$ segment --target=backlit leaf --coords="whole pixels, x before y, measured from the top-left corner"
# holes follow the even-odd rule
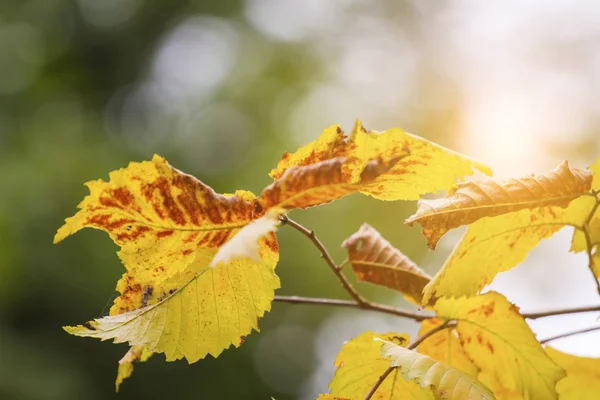
[[[600,246],[600,207],[592,202],[590,200],[590,208],[585,215],[589,216],[586,220],[587,224],[580,229],[575,229],[572,240],[571,251],[576,252],[587,251],[588,244],[582,229],[584,229],[588,232],[591,247]],[[590,167],[594,174],[594,179],[592,183],[592,190],[600,190],[600,159],[598,159],[595,164]],[[594,273],[597,279],[600,279],[600,269],[595,269]],[[600,203],[600,194],[596,194],[596,203]]]
[[[466,354],[481,371],[478,378],[500,398],[551,399],[557,399],[555,384],[566,375],[562,368],[558,367],[546,354],[517,309],[500,294],[495,291],[473,297],[451,298],[440,298],[434,307],[439,317],[457,321],[456,330],[459,336],[459,340]]]
[[[550,347],[545,347],[546,353],[551,357],[553,361],[566,370],[567,376],[558,382],[556,389],[560,396],[560,400],[597,400],[600,393],[600,358],[596,358],[580,357],[564,353]]]
[[[381,344],[373,340],[379,338],[403,346],[408,344],[408,335],[392,333],[378,334],[368,331],[345,343],[336,358],[334,364],[337,368],[334,377],[330,383],[331,394],[335,396],[346,397],[353,399],[363,399],[384,372],[389,367],[390,363],[382,357],[380,352]],[[396,368],[384,381],[371,398],[375,400],[417,400],[426,399],[431,400],[435,398],[431,391],[420,387],[417,383],[405,381]]]
[[[257,217],[252,193],[239,191],[233,196],[220,195],[195,178],[172,167],[160,156],[155,155],[151,162],[130,163],[129,167],[111,172],[109,183],[99,180],[86,183],[91,193],[77,206],[80,210],[74,216],[67,219],[54,238],[55,243],[87,226],[105,231],[121,248],[118,254],[127,270],[116,286],[121,295],[115,301],[110,311],[111,315],[129,311],[148,305],[167,295],[182,284],[169,287],[165,282],[184,272],[196,257],[198,251],[219,248],[242,227]],[[194,275],[186,274],[190,279]]]
[[[490,174],[489,168],[464,156],[419,137],[407,133],[397,128],[393,128],[384,132],[367,131],[358,120],[349,139],[337,125],[325,129],[319,138],[292,154],[285,153],[278,165],[270,174],[276,181],[262,192],[260,202],[264,209],[274,206],[285,208],[304,208],[328,202],[356,191],[384,200],[416,200],[422,194],[451,188],[456,185],[456,179],[473,174],[473,167]]]
[[[167,362],[185,357],[191,363],[210,354],[215,357],[231,345],[238,347],[253,329],[258,330],[257,321],[271,306],[275,289],[279,287],[279,280],[273,271],[278,258],[273,236],[261,240],[260,263],[246,259],[235,259],[226,264],[220,263],[214,268],[208,267],[217,250],[207,249],[198,252],[198,256],[187,270],[196,272],[187,282],[183,276],[173,278],[174,287],[178,281],[180,286],[166,297],[151,305],[131,311],[98,319],[76,327],[64,327],[67,332],[79,336],[99,338],[103,340],[114,339],[114,343],[127,342],[132,346],[145,345],[148,351],[165,354]]]
[[[129,350],[119,362],[117,376],[115,384],[117,393],[123,381],[131,376],[134,368],[133,363],[136,362],[145,362],[151,357],[153,353],[146,350],[144,346],[132,346]]]
[[[391,361],[391,366],[397,367],[400,371],[404,380],[417,382],[421,387],[431,389],[435,394],[437,398],[451,400],[492,400],[495,398],[489,389],[472,377],[461,372],[441,362],[435,360],[430,357],[397,345],[387,341],[383,341],[381,349],[382,356]]]
[[[462,183],[445,198],[433,200],[419,200],[417,212],[405,221],[410,225],[418,221],[423,227],[423,234],[427,239],[429,247],[434,248],[441,237],[448,231],[459,226],[470,224],[482,218],[501,215],[521,210],[547,206],[567,207],[570,202],[589,190],[592,182],[592,171],[570,168],[567,162],[563,161],[559,166],[548,174],[525,177],[519,179],[497,180],[492,179],[473,181]]]
[[[428,356],[470,376],[477,377],[479,370],[467,356],[459,342],[457,331],[448,328],[440,331],[432,335],[419,345],[416,350],[420,353]],[[432,318],[422,321],[417,336],[421,336],[446,322],[438,318]]]
[[[347,249],[353,270],[360,281],[365,281],[384,286],[401,292],[411,301],[420,304],[422,296],[422,290],[431,278],[405,255],[395,248],[373,228],[365,222],[361,228],[342,243],[342,247]]]
[[[566,208],[556,206],[522,210],[492,218],[484,218],[471,224],[439,272],[424,289],[423,304],[433,304],[437,298],[444,296],[457,296],[474,295],[491,282],[498,273],[511,269],[524,260],[529,252],[543,239],[548,238],[565,226],[570,225],[581,225],[594,199],[590,196],[582,196],[575,200]]]
[[[334,396],[330,394],[320,394],[318,398],[314,400],[350,400],[352,399]]]

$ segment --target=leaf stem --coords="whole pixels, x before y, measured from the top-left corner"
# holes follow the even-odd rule
[[[355,301],[364,306],[370,302],[357,292],[341,271],[341,267],[336,264],[331,257],[322,242],[318,238],[313,231],[308,229],[297,222],[291,219],[286,215],[282,215],[280,218],[281,223],[290,226],[298,231],[311,240],[320,252],[321,256],[330,267],[343,287]]]
[[[421,314],[417,312],[413,312],[369,301],[365,303],[359,303],[353,300],[348,300],[294,296],[282,296],[276,295],[274,299],[275,301],[295,304],[308,304],[333,306],[362,309],[384,313],[412,319],[418,322],[427,319],[433,318],[435,316],[431,314]]]
[[[600,330],[600,326],[597,326],[593,327],[587,328],[556,335],[539,341],[542,345],[548,342],[563,338],[568,337],[579,334],[581,334],[593,331]]]
[[[370,390],[365,397],[364,400],[368,400],[372,397],[379,387],[387,377],[396,367],[390,366],[389,368],[385,370],[383,374],[379,377],[377,381]]]

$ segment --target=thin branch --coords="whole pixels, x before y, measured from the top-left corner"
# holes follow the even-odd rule
[[[274,299],[275,301],[295,304],[307,304],[333,306],[362,309],[374,311],[412,319],[418,322],[427,319],[433,318],[435,316],[431,314],[422,314],[385,305],[368,301],[365,303],[359,303],[353,300],[347,300],[323,298],[319,298],[296,296],[282,296],[276,295]]]
[[[387,377],[396,367],[391,366],[387,369],[386,369],[384,373],[380,376],[375,384],[367,394],[364,399],[364,400],[368,400],[372,397],[379,387]]]
[[[331,257],[322,242],[316,237],[315,233],[295,221],[290,219],[287,215],[282,215],[280,218],[281,223],[292,227],[310,239],[320,252],[321,256],[330,267],[343,287],[350,295],[353,298],[360,304],[367,304],[370,302],[356,291],[347,279],[342,273],[340,268]]]
[[[446,329],[450,329],[456,327],[456,321],[448,320],[442,324],[430,330],[421,336],[416,339],[405,348],[412,350],[414,349],[431,336],[440,331]]]
[[[593,331],[600,330],[600,326],[594,326],[596,327],[592,327],[578,330],[561,334],[541,340],[540,341],[541,344],[544,344],[548,342],[567,337],[571,336],[585,333]]]
[[[562,315],[581,313],[600,311],[600,306],[586,306],[584,307],[580,307],[563,309],[547,311],[543,312],[539,312],[521,313],[522,317],[529,319],[535,319],[553,316]]]

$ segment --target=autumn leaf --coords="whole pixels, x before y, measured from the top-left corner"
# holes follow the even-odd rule
[[[350,400],[352,399],[334,396],[330,394],[320,394],[318,398],[314,400]]]
[[[374,341],[375,337],[403,346],[408,344],[408,335],[395,333],[377,334],[367,331],[344,344],[334,363],[337,368],[334,377],[330,383],[331,395],[356,399],[363,399],[384,372],[391,364],[381,356],[380,351],[381,344]],[[406,381],[399,376],[399,370],[394,370],[381,385],[371,398],[375,400],[431,400],[435,398],[430,390],[423,389],[417,383]]]
[[[153,353],[146,350],[144,346],[132,346],[129,350],[119,362],[117,376],[115,384],[117,393],[123,381],[131,376],[134,368],[133,365],[134,362],[144,362],[148,360],[153,354]]]
[[[257,262],[245,259],[235,259],[226,264],[221,263],[214,268],[208,267],[216,251],[203,253],[189,268],[197,271],[192,279],[184,283],[172,293],[154,304],[131,311],[94,320],[82,325],[64,328],[67,332],[78,336],[99,338],[103,340],[114,339],[115,343],[127,342],[133,346],[145,344],[148,351],[165,354],[167,362],[185,357],[191,363],[210,354],[215,357],[231,345],[238,347],[253,329],[258,330],[257,322],[271,306],[275,289],[279,287],[279,280],[273,272],[278,256],[272,249],[273,244],[264,239],[261,243],[261,261]]]
[[[492,218],[484,218],[471,224],[444,264],[441,270],[424,289],[423,304],[433,304],[437,298],[445,296],[468,296],[476,294],[492,281],[498,273],[511,269],[523,261],[531,250],[543,239],[548,238],[566,226],[582,225],[590,206],[595,200],[590,196],[583,196],[571,202],[567,208],[556,206],[541,207],[533,209],[526,209]]]
[[[548,346],[545,349],[547,354],[551,357],[553,361],[566,370],[567,376],[558,382],[556,389],[560,396],[560,400],[596,400],[600,391],[600,358],[579,357],[561,352]]]
[[[400,370],[404,380],[417,382],[423,388],[431,389],[435,394],[437,398],[451,400],[494,400],[494,396],[487,387],[470,376],[463,373],[441,362],[435,360],[427,356],[400,346],[388,341],[381,340],[383,343],[381,347],[381,353],[383,357],[391,361],[391,366],[396,367]]]
[[[211,263],[219,248],[238,233],[240,229],[261,216],[252,193],[240,191],[228,196],[218,194],[198,180],[173,168],[161,157],[155,156],[151,162],[131,163],[128,168],[110,172],[110,182],[97,181],[87,182],[90,193],[79,205],[80,211],[60,228],[54,238],[57,242],[85,227],[105,230],[121,248],[119,255],[127,270],[117,284],[117,289],[121,294],[115,301],[108,316],[77,327],[66,327],[67,333],[104,339],[114,338],[116,342],[128,342],[133,346],[145,345],[148,352],[164,352],[168,361],[184,357],[192,363],[209,353],[215,357],[231,345],[239,346],[245,336],[257,327],[258,318],[270,309],[275,289],[279,287],[279,279],[273,272],[278,259],[277,241],[272,233],[260,240],[259,261],[235,259],[211,269]]]
[[[373,228],[366,223],[361,226],[359,230],[342,243],[342,247],[348,251],[350,261],[354,271],[360,281],[366,281],[393,289],[403,293],[408,300],[420,304],[422,296],[422,290],[431,278],[405,255],[395,248]]]
[[[438,317],[457,321],[456,330],[459,336],[459,340],[466,354],[481,371],[477,378],[493,391],[498,398],[508,398],[512,397],[535,399],[557,399],[555,384],[566,375],[562,368],[558,367],[546,354],[517,309],[500,294],[495,291],[473,297],[447,298],[440,298],[434,306]]]
[[[469,358],[460,344],[458,336],[455,330],[447,328],[435,333],[419,345],[416,350],[420,353],[426,355],[451,367],[465,374],[473,377],[477,377],[479,370]],[[445,321],[438,318],[430,318],[422,321],[418,333],[419,337],[436,328],[443,324]]]
[[[406,220],[407,224],[412,225],[415,221],[423,225],[423,234],[427,239],[429,247],[434,248],[441,237],[448,231],[462,225],[467,225],[485,217],[492,217],[526,209],[549,206],[567,207],[570,202],[589,190],[591,185],[592,175],[591,171],[574,168],[570,168],[567,162],[563,161],[557,168],[545,175],[530,176],[518,179],[498,180],[489,179],[460,183],[457,189],[452,191],[445,198],[433,200],[419,200],[417,212]]]
[[[367,131],[358,120],[349,139],[337,125],[326,129],[317,140],[301,148],[293,154],[285,153],[278,165],[270,174],[276,180],[262,192],[259,202],[264,209],[276,206],[287,209],[309,207],[329,202],[351,193],[358,191],[382,200],[416,200],[422,194],[435,191],[448,189],[456,185],[456,179],[473,174],[473,167],[489,174],[490,170],[482,164],[473,161],[464,156],[426,140],[394,128],[383,132]]]

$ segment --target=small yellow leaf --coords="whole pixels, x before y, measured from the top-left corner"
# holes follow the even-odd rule
[[[422,296],[422,290],[431,278],[405,255],[395,248],[373,228],[365,222],[361,228],[342,243],[342,247],[348,250],[349,257],[354,271],[360,281],[365,281],[384,286],[403,293],[408,300],[420,304]]]
[[[154,353],[147,351],[144,346],[132,346],[129,350],[119,362],[117,376],[115,384],[116,388],[116,392],[120,392],[119,391],[120,386],[125,379],[129,378],[132,374],[134,369],[133,364],[135,362],[144,362],[148,360]]]
[[[424,289],[423,304],[433,304],[437,298],[445,296],[467,296],[476,294],[494,279],[498,273],[511,269],[523,261],[529,252],[544,238],[548,238],[567,225],[581,225],[594,200],[591,196],[582,196],[575,200],[566,208],[556,206],[522,210],[492,218],[485,218],[471,224],[439,272]]]
[[[332,396],[347,397],[353,399],[363,399],[384,372],[391,364],[381,356],[380,351],[381,345],[373,340],[377,338],[382,339],[405,347],[409,340],[408,335],[395,333],[377,334],[367,331],[344,344],[334,363],[337,368],[334,377],[329,385]],[[399,372],[396,368],[384,381],[372,397],[375,400],[431,400],[435,398],[430,390],[422,388],[415,382],[407,382],[399,376]]]
[[[481,371],[478,378],[500,398],[504,398],[506,393],[525,399],[557,399],[555,388],[556,383],[565,376],[564,370],[556,365],[546,354],[517,309],[500,294],[495,291],[473,297],[451,298],[440,298],[434,307],[439,317],[457,321],[456,330],[459,336],[459,340],[466,354]]]
[[[262,192],[260,204],[266,209],[273,206],[277,206],[288,209],[295,208],[305,208],[329,202],[348,194],[358,191],[382,200],[416,200],[422,194],[454,187],[458,178],[473,174],[473,167],[490,174],[489,168],[464,156],[419,137],[407,133],[397,128],[390,129],[384,132],[367,131],[358,120],[349,139],[337,125],[326,129],[317,140],[301,148],[293,154],[285,153],[278,165],[270,174],[276,181]]]
[[[63,328],[69,333],[78,336],[99,338],[103,340],[114,339],[115,343],[128,342],[131,346],[145,345],[148,351],[165,354],[167,362],[185,357],[191,363],[210,354],[215,357],[232,345],[238,347],[253,329],[258,330],[258,319],[270,310],[275,288],[279,288],[279,279],[273,272],[278,259],[275,237],[271,234],[260,242],[260,262],[244,259],[235,259],[225,264],[221,263],[215,268],[208,267],[217,249],[198,251],[197,257],[185,272],[164,283],[172,288],[166,297],[157,299],[154,304],[131,311],[94,320],[84,325]]]
[[[418,346],[416,350],[420,353],[428,356],[470,376],[477,377],[479,370],[467,356],[459,342],[458,335],[454,329],[444,329],[432,335]],[[433,318],[422,321],[417,336],[421,336],[444,323],[444,321],[438,318]]]
[[[437,398],[451,400],[494,400],[495,398],[489,389],[472,377],[461,372],[445,364],[420,353],[407,349],[387,341],[381,340],[383,343],[381,350],[382,356],[391,361],[391,366],[396,367],[400,369],[403,379],[407,381],[414,381],[424,388],[431,389]]]
[[[592,248],[595,246],[600,246],[600,207],[596,206],[597,208],[594,210],[595,203],[590,201],[590,209],[581,211],[585,213],[587,224],[581,228],[587,231]],[[573,236],[570,250],[576,252],[587,251],[588,244],[582,229],[575,229]],[[598,159],[596,163],[590,167],[594,175],[594,180],[592,183],[592,190],[600,190],[600,159]],[[600,271],[594,271],[596,278],[600,280]],[[596,203],[600,203],[600,195],[596,194]]]
[[[559,166],[548,174],[525,177],[519,179],[497,180],[492,179],[466,182],[459,184],[458,189],[450,193],[448,197],[434,200],[419,200],[417,212],[405,221],[410,225],[418,221],[423,227],[423,234],[427,239],[429,247],[434,248],[439,240],[447,231],[462,225],[467,225],[485,217],[492,217],[526,209],[549,206],[567,207],[570,202],[589,190],[592,182],[592,171],[570,168],[567,162],[563,161]]]
[[[600,358],[596,358],[580,357],[564,353],[547,346],[545,349],[547,354],[551,357],[553,361],[566,370],[567,376],[558,382],[556,389],[560,396],[560,400],[597,400],[600,394]]]

